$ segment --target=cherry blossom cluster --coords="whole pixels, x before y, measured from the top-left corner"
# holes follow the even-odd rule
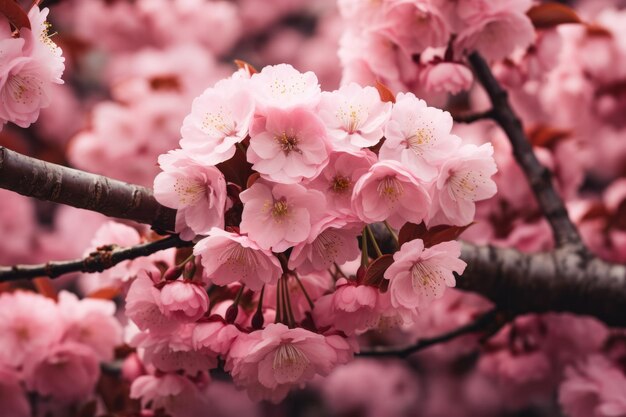
[[[148,403],[164,390],[173,395],[179,384],[194,383],[199,390],[208,378],[207,372],[222,357],[237,386],[246,388],[251,398],[281,401],[291,389],[348,361],[358,348],[355,336],[370,329],[409,324],[455,281],[453,273],[463,273],[459,242],[446,241],[426,246],[422,239],[409,239],[386,256],[381,252],[381,230],[394,237],[405,224],[436,226],[467,226],[474,218],[475,202],[491,197],[497,191],[491,177],[496,171],[491,145],[468,145],[451,133],[452,117],[408,93],[383,102],[388,90],[350,83],[333,92],[322,92],[313,72],[301,73],[289,65],[268,66],[258,73],[247,66],[196,97],[181,129],[181,147],[158,158],[162,171],[154,180],[154,193],[160,204],[177,209],[176,230],[184,240],[195,240],[193,255],[161,274],[141,274],[132,284],[127,296],[126,314],[140,329],[131,342],[152,369],[133,383],[133,395]],[[182,369],[185,375],[170,375]]]
[[[472,71],[463,64],[463,56],[476,50],[489,60],[497,60],[507,57],[516,49],[529,47],[535,36],[533,25],[525,13],[531,6],[531,0],[461,0],[453,2],[448,1],[408,0],[387,0],[372,2],[364,2],[349,0],[339,0],[339,8],[347,24],[341,41],[339,53],[343,66],[344,80],[370,84],[375,80],[380,80],[396,91],[416,91],[433,96],[442,93],[456,93],[469,89],[473,80]]]
[[[61,77],[64,69],[64,60],[61,49],[53,42],[48,31],[49,25],[46,20],[48,13],[47,7],[41,10],[37,6],[33,6],[28,13],[29,27],[21,27],[17,35],[13,33],[10,23],[4,16],[0,15],[0,128],[7,122],[11,122],[21,127],[27,127],[37,120],[41,108],[47,107],[51,101],[51,91],[53,84],[63,84]]]
[[[39,396],[38,405],[43,416],[45,410],[59,410],[80,403],[93,396],[95,387],[100,375],[100,362],[113,361],[115,348],[122,343],[122,327],[114,315],[116,307],[112,301],[86,298],[80,299],[72,293],[62,290],[56,302],[37,293],[18,291],[12,293],[5,292],[0,297],[0,387],[3,415],[15,417],[27,417],[32,415],[29,399],[33,395]]]

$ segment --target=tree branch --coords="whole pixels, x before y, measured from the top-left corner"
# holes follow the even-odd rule
[[[457,286],[462,289],[478,293],[492,300],[500,311],[518,314],[534,312],[538,313],[552,311],[594,316],[609,325],[626,327],[626,265],[612,264],[565,247],[548,253],[524,254],[513,249],[478,246],[464,243],[461,257],[468,265],[463,276],[457,278]],[[175,215],[174,211],[161,206],[153,198],[150,190],[132,185],[54,165],[54,169],[61,171],[54,176],[56,182],[54,200],[78,207],[87,208],[105,214],[121,217],[110,199],[100,200],[105,202],[104,208],[87,202],[93,183],[115,184],[114,198],[118,201],[131,201],[139,189],[142,194],[142,201],[151,201],[140,211],[130,211],[123,217],[160,228],[172,229]],[[0,148],[0,177],[0,187],[21,190],[22,194],[45,199],[48,194],[37,188],[18,185],[45,182],[40,176],[47,172],[49,164]],[[34,172],[37,177],[33,181],[28,178],[28,172]],[[163,213],[169,213],[169,223],[164,221]],[[76,195],[76,190],[82,190],[86,195]],[[7,154],[11,163],[7,165]],[[74,173],[71,177],[67,172]]]
[[[0,187],[27,196],[98,212],[107,216],[131,220],[151,225],[156,231],[167,232],[174,231],[175,211],[162,206],[154,199],[151,190],[140,186],[46,162],[17,153],[4,147],[0,147]]]
[[[454,121],[460,123],[472,123],[480,120],[491,119],[494,117],[492,109],[486,111],[477,113],[463,114],[458,114],[453,116]]]
[[[489,96],[492,104],[491,116],[505,132],[510,140],[515,158],[525,174],[536,198],[551,227],[558,246],[570,245],[579,250],[585,250],[576,227],[569,218],[565,205],[553,186],[551,172],[539,162],[533,151],[531,143],[525,135],[521,122],[509,104],[507,93],[500,85],[493,75],[487,63],[478,53],[474,52],[469,57],[469,61],[473,67],[477,77]]]
[[[361,351],[357,356],[374,357],[386,357],[390,356],[397,357],[406,357],[414,353],[425,349],[432,346],[450,341],[458,337],[471,333],[481,331],[494,322],[497,314],[496,310],[492,310],[480,316],[475,320],[449,332],[430,338],[419,339],[415,344],[400,349],[391,347],[376,347],[369,350]]]
[[[148,256],[159,251],[176,247],[193,246],[192,242],[184,241],[175,236],[171,236],[163,239],[126,248],[121,248],[111,245],[103,246],[91,253],[86,258],[69,261],[51,262],[39,265],[18,265],[10,267],[0,267],[0,282],[6,282],[21,279],[27,279],[45,276],[53,278],[72,272],[84,272],[88,273],[97,272],[101,272],[114,266],[124,261],[133,259],[144,256]]]

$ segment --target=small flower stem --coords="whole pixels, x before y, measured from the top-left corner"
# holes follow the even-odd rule
[[[390,233],[396,245],[396,247],[399,247],[399,239],[398,235],[389,224],[387,221],[385,221],[383,222],[385,226]]]
[[[296,273],[294,271],[293,275],[295,279],[303,293],[305,297],[306,298],[311,310],[315,309],[314,308],[314,303],[308,294],[303,284]]]
[[[289,292],[288,283],[288,274],[284,275],[283,290],[284,303],[286,306],[286,314],[288,323],[287,323],[290,328],[295,327],[295,319],[292,308],[291,303]]]
[[[246,285],[242,285],[238,291],[234,300],[233,305],[238,306],[239,303],[243,293],[245,286]]]
[[[282,278],[280,278],[277,283],[276,294],[276,308],[275,323],[281,323],[282,321]]]
[[[348,278],[337,263],[335,262],[333,262],[333,266],[334,265],[336,269],[336,273],[344,278],[348,279]]]
[[[195,257],[195,256],[192,252],[192,254],[179,264],[177,265],[181,267],[185,265],[189,262],[193,260]]]
[[[246,149],[241,142],[238,142],[236,145],[237,147],[243,154],[245,156],[247,152]]]
[[[384,255],[383,254],[379,247],[375,237],[369,225],[366,225],[365,228],[368,234],[375,251],[377,255],[377,257],[381,257]]]
[[[265,286],[266,285],[263,285],[259,298],[256,311],[258,313],[262,311],[264,298]]]
[[[361,264],[363,267],[367,267],[369,263],[368,249],[367,240],[367,235],[366,228],[364,228],[362,232],[361,249],[362,252],[361,257]]]

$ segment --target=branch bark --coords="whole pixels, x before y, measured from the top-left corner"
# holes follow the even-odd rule
[[[174,231],[175,211],[160,205],[153,197],[151,190],[140,186],[46,162],[17,153],[4,147],[0,147],[0,187],[27,196],[98,212],[110,217],[132,220],[150,225],[159,232],[169,232]]]
[[[535,254],[524,254],[512,249],[463,244],[462,259],[469,265],[462,277],[457,277],[458,288],[478,293],[492,300],[500,311],[516,314],[554,311],[593,316],[612,326],[626,327],[626,265],[611,264],[569,248],[561,248],[552,252]],[[87,208],[110,216],[121,217],[150,225],[156,228],[172,230],[176,213],[158,204],[148,189],[37,160],[0,148],[0,187],[16,191],[22,194],[63,203],[76,207]],[[126,206],[137,198],[137,194],[141,195],[142,204],[139,209],[121,211],[115,207],[116,201]],[[114,191],[98,192],[97,198],[103,206],[89,201],[95,189],[101,189],[111,186]]]
[[[509,104],[507,92],[501,87],[493,75],[487,63],[478,53],[475,52],[469,56],[469,61],[474,69],[476,76],[488,94],[492,105],[491,116],[506,133],[511,143],[516,160],[524,172],[542,210],[551,227],[557,246],[562,247],[568,245],[582,251],[586,250],[576,228],[569,218],[564,202],[556,191],[553,185],[551,172],[539,162],[533,151],[531,143],[526,136],[521,122]]]
[[[124,261],[133,259],[144,256],[148,256],[159,251],[176,247],[193,246],[192,242],[184,241],[175,236],[170,236],[163,239],[126,248],[121,248],[109,245],[101,247],[84,258],[70,261],[49,262],[45,264],[35,265],[19,265],[8,267],[0,267],[0,282],[5,282],[23,279],[28,279],[46,276],[51,278],[55,278],[67,273],[76,272],[83,272],[88,273],[101,272],[114,266]]]
[[[449,332],[430,338],[419,339],[415,344],[403,348],[383,347],[378,347],[362,351],[357,356],[374,357],[406,357],[412,354],[425,349],[431,346],[447,342],[455,339],[461,336],[481,331],[493,323],[496,318],[497,310],[492,310],[483,314],[473,321]]]

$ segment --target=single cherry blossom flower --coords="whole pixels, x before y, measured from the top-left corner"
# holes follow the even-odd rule
[[[318,109],[319,114],[328,129],[328,134],[335,150],[356,151],[376,145],[383,136],[383,128],[390,115],[392,103],[381,101],[378,91],[372,87],[362,87],[355,83],[350,83],[333,92],[323,92]]]
[[[211,227],[224,227],[224,213],[226,209],[226,183],[223,174],[215,167],[202,165],[194,161],[182,150],[178,150],[159,156],[159,163],[163,171],[154,179],[154,190],[155,198],[162,204],[171,208],[177,209],[176,222],[176,230],[180,235],[182,239],[191,240],[195,235],[208,233]]]
[[[314,271],[321,271],[330,268],[334,263],[341,264],[356,259],[360,253],[357,237],[361,232],[362,228],[362,224],[356,224],[348,225],[346,221],[339,219],[330,218],[316,226],[317,231],[313,231],[307,240],[294,246],[289,258],[289,268],[296,269],[300,272],[305,274]]]
[[[200,351],[206,351],[214,355],[226,355],[235,339],[240,336],[241,332],[235,325],[228,324],[220,320],[214,320],[210,321],[205,321],[197,323],[193,329],[192,340],[194,349]]]
[[[353,208],[360,219],[366,223],[373,223],[387,220],[393,227],[399,228],[406,222],[420,223],[423,219],[427,217],[431,201],[427,191],[421,182],[399,162],[392,160],[385,160],[374,164],[366,174],[361,177],[354,187],[353,198]]]
[[[452,154],[460,145],[461,139],[450,134],[453,122],[451,115],[439,109],[427,106],[426,102],[417,98],[411,93],[399,93],[392,111],[391,118],[385,130],[386,139],[380,149],[379,156],[381,160],[395,160],[400,162],[417,177],[426,181],[432,180],[438,173],[438,164],[445,158]]]
[[[266,284],[275,284],[282,274],[282,270],[279,260],[268,250],[261,249],[256,243],[247,236],[228,232],[214,227],[205,239],[200,240],[194,247],[194,254],[199,257],[203,267],[203,274],[212,283],[218,285],[226,285],[239,281],[254,291],[258,291]]]
[[[252,126],[250,144],[247,151],[247,161],[253,164],[252,168],[261,174],[265,179],[287,184],[297,183],[305,179],[312,179],[318,175],[328,162],[329,150],[330,146],[326,134],[326,130],[321,120],[312,112],[303,108],[287,109],[270,109],[265,117],[257,118]]]
[[[446,287],[455,287],[455,279],[453,273],[462,274],[467,264],[460,259],[460,243],[455,241],[444,242],[425,249],[422,239],[416,239],[402,245],[399,251],[394,254],[394,263],[384,272],[384,278],[389,280],[389,290],[392,306],[412,309],[416,308],[421,309],[429,305],[432,300],[441,298]]]
[[[281,64],[277,65],[264,67],[260,73],[253,74],[251,78],[251,87],[256,99],[262,113],[269,107],[279,108],[284,109],[292,107],[305,107],[312,108],[316,106],[320,100],[321,90],[316,75],[312,72],[301,73],[290,65],[286,64]]]
[[[371,167],[377,160],[375,153],[363,148],[362,152],[355,154],[344,152],[335,152],[331,153],[328,165],[322,171],[309,185],[310,187],[318,190],[325,194],[328,206],[328,212],[339,218],[349,221],[356,221],[358,219],[352,208],[352,195],[355,184]]]
[[[335,349],[327,343],[324,336],[301,328],[289,328],[283,324],[278,324],[271,323],[263,330],[241,335],[235,342],[227,359],[226,369],[230,370],[236,385],[245,387],[253,400],[266,399],[277,403],[286,396],[290,388],[311,380],[317,375],[326,376],[335,365],[338,359]]]
[[[281,252],[297,244],[305,241],[309,236],[313,224],[320,220],[324,213],[326,203],[324,195],[320,192],[315,190],[309,190],[298,184],[286,185],[282,184],[268,185],[258,181],[239,195],[244,205],[240,227],[242,233],[246,233],[260,248],[277,252]]]
[[[425,90],[438,93],[443,92],[453,94],[457,94],[463,91],[469,90],[473,81],[473,75],[471,70],[466,66],[462,64],[451,62],[441,62],[430,64],[422,69],[419,76],[421,84]]]
[[[207,165],[215,165],[231,158],[236,150],[236,144],[244,140],[248,134],[254,113],[255,104],[248,84],[240,80],[226,79],[219,82],[212,88],[207,89],[193,101],[191,113],[184,119],[181,134],[182,138],[180,142],[182,148],[188,151],[193,158]]]
[[[178,326],[178,322],[164,314],[160,302],[160,292],[155,286],[152,277],[148,273],[142,272],[132,283],[127,294],[126,299],[125,313],[128,318],[133,321],[140,330],[149,330],[154,333],[169,333]]]
[[[199,417],[206,416],[206,412],[211,407],[197,385],[188,378],[184,376],[172,373],[155,375],[143,375],[133,381],[130,392],[130,398],[141,400],[141,404],[145,409],[149,404],[154,409],[164,409],[166,412],[174,417]],[[208,381],[208,375],[203,378]]]
[[[160,291],[160,301],[159,305],[164,315],[173,318],[178,321],[185,322],[193,322],[203,316],[208,309],[209,303],[209,298],[205,289],[197,283],[177,280],[167,282]]]
[[[491,144],[484,144],[480,146],[469,144],[463,146],[450,158],[443,163],[433,189],[433,208],[429,221],[429,225],[442,224],[448,224],[462,226],[469,224],[473,220],[475,213],[475,202],[487,199],[493,196],[497,192],[495,183],[490,177],[498,171],[493,158],[493,148]]]

